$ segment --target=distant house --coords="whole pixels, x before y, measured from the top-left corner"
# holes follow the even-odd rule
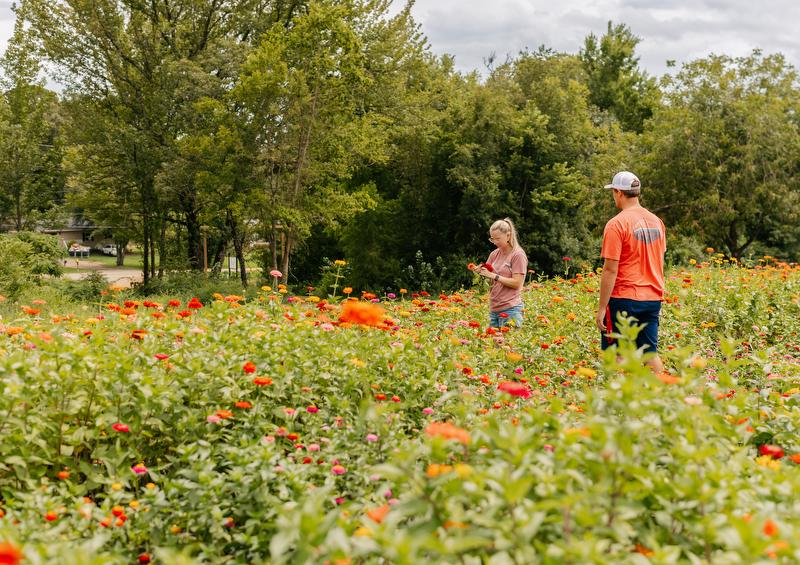
[[[63,225],[59,225],[47,227],[40,227],[36,231],[57,236],[66,249],[72,244],[100,249],[104,244],[111,242],[110,237],[97,238],[94,234],[101,233],[110,233],[111,228],[107,226],[98,226],[88,219],[79,214],[74,214],[64,219]]]

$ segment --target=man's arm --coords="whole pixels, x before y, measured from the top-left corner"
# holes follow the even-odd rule
[[[595,319],[596,325],[601,332],[605,333],[609,330],[605,326],[605,317],[606,311],[614,286],[617,277],[619,260],[605,259],[601,277],[600,288],[600,295]]]

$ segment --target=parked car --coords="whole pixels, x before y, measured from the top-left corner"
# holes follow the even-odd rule
[[[116,256],[117,254],[117,249],[115,245],[111,244],[106,244],[102,246],[101,250],[103,254],[112,256]]]

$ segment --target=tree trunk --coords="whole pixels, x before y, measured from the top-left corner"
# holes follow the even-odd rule
[[[160,222],[160,227],[158,249],[159,254],[158,271],[158,278],[162,280],[164,272],[164,267],[168,259],[167,255],[168,253],[166,246],[166,234],[167,222],[166,213],[162,212],[159,216]]]
[[[248,285],[246,269],[243,251],[245,236],[244,229],[239,230],[235,219],[230,209],[226,210],[226,221],[229,230],[230,238],[233,243],[235,255],[239,266],[239,271],[242,284],[245,289]]]
[[[293,249],[294,242],[293,238],[288,231],[285,235],[285,242],[283,252],[281,268],[281,273],[282,273],[284,282],[288,281],[290,262],[290,255]]]
[[[185,215],[187,230],[187,256],[190,268],[193,270],[200,270],[203,265],[203,256],[202,241],[199,220],[195,209],[188,209],[184,211]]]

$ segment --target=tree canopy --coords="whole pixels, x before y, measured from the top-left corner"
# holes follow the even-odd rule
[[[123,0],[24,0],[18,5],[15,33],[4,56],[0,113],[0,227],[17,231],[51,226],[69,210],[108,228],[120,249],[130,242],[142,246],[146,284],[173,270],[200,270],[204,265],[202,240],[207,240],[210,266],[219,270],[225,253],[236,255],[242,284],[252,283],[248,266],[282,270],[291,282],[318,282],[332,258],[346,258],[350,265],[348,283],[363,289],[398,285],[439,290],[471,283],[463,263],[482,259],[490,249],[485,233],[496,218],[513,217],[534,271],[552,274],[564,271],[564,257],[596,265],[602,225],[615,213],[607,192],[599,189],[618,170],[631,169],[643,179],[645,204],[664,217],[674,241],[669,253],[711,244],[738,258],[765,252],[792,259],[800,249],[798,179],[798,85],[796,71],[778,54],[731,58],[720,54],[689,62],[659,80],[640,69],[636,48],[640,40],[626,24],[610,22],[602,38],[589,33],[578,53],[557,52],[547,47],[521,53],[482,75],[455,72],[451,56],[434,56],[409,7],[391,12],[389,0],[168,0],[146,3]],[[44,87],[43,68],[63,87],[58,94]]]

